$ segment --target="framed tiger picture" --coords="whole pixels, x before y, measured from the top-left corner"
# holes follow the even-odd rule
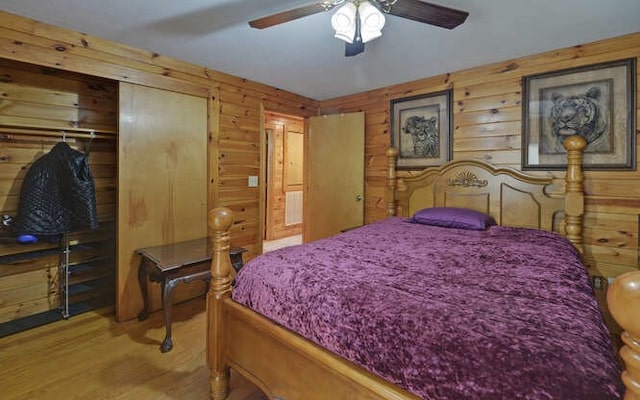
[[[583,136],[587,143],[584,153],[584,169],[613,169],[630,170],[636,168],[636,137],[635,133],[636,113],[635,98],[636,88],[636,58],[628,59],[533,75],[523,77],[522,86],[523,105],[522,124],[522,166],[524,170],[540,169],[547,170],[560,170],[566,168],[566,156],[563,144],[564,139],[575,134]]]

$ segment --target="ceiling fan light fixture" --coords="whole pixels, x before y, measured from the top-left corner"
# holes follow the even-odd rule
[[[360,25],[362,42],[366,43],[383,35],[381,31],[385,24],[385,16],[380,10],[368,1],[362,1],[358,8],[358,12],[360,20]]]
[[[353,2],[347,2],[334,13],[331,19],[331,24],[335,32],[335,37],[348,43],[352,43],[355,37],[357,21],[356,21],[358,8]]]

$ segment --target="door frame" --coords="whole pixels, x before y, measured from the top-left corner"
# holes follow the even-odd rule
[[[270,113],[298,119],[303,121],[304,128],[303,137],[305,142],[308,130],[308,117],[303,115],[266,110],[263,103],[260,103],[260,160],[259,187],[260,185],[258,212],[259,227],[258,231],[259,237],[259,243],[258,250],[261,255],[263,251],[263,245],[268,227],[267,218],[269,217],[267,207],[269,206],[268,201],[268,186],[272,184],[269,176],[271,172],[268,166],[269,160],[267,156],[268,151],[273,152],[273,132],[271,132],[271,143],[269,143],[266,122],[265,114]],[[303,162],[303,181],[306,181],[306,164]],[[303,228],[306,221],[306,215],[304,212],[304,203],[303,205],[303,215],[302,222]],[[306,146],[303,146],[303,158],[306,157]]]
[[[265,128],[263,131],[265,136],[261,139],[266,142],[265,151],[263,155],[265,159],[264,168],[264,210],[264,216],[262,220],[264,228],[261,241],[267,240],[267,238],[270,227],[269,221],[271,220],[272,216],[270,205],[271,201],[270,197],[270,189],[273,185],[273,159],[274,147],[273,130],[269,128]]]

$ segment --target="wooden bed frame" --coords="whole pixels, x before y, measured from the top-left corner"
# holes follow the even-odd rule
[[[640,400],[640,271],[633,271],[620,275],[609,288],[607,295],[607,302],[611,313],[617,323],[625,330],[621,336],[624,344],[620,352],[621,357],[625,365],[625,370],[622,374],[622,380],[626,388],[626,392],[624,400]]]
[[[226,208],[216,208],[209,213],[209,223],[213,245],[210,288],[207,295],[207,357],[211,372],[210,379],[211,398],[215,400],[225,399],[228,393],[230,367],[254,383],[272,399],[303,399],[307,400],[344,399],[418,399],[415,395],[355,365],[235,302],[231,298],[232,269],[228,253],[230,242],[229,230],[233,222],[232,212]],[[583,177],[581,167],[583,149],[587,143],[580,137],[572,137],[564,143],[568,151],[568,168],[566,176],[566,194],[563,199],[549,197],[545,190],[553,179],[544,177],[531,177],[512,169],[496,168],[486,163],[477,161],[455,161],[438,168],[428,169],[417,175],[398,179],[395,168],[395,149],[387,152],[388,162],[387,215],[407,216],[418,209],[430,206],[455,206],[477,209],[491,214],[500,224],[535,227],[548,230],[561,228],[554,227],[555,213],[564,210],[564,227],[568,238],[582,251]],[[639,306],[633,314],[629,314],[629,332],[640,332]],[[615,304],[625,303],[627,290]],[[640,290],[636,289],[632,296],[640,298]],[[635,349],[640,351],[640,345],[631,339]],[[638,383],[636,368],[633,373]],[[523,219],[523,213],[532,217]]]

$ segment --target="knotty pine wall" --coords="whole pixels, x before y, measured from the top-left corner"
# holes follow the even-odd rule
[[[640,56],[640,32],[620,37],[557,50],[436,76],[321,102],[321,114],[364,111],[366,128],[365,138],[366,173],[365,220],[369,223],[386,217],[383,193],[385,182],[385,152],[390,144],[390,100],[433,92],[451,88],[454,94],[453,103],[454,132],[453,159],[482,159],[498,165],[521,169],[521,78],[527,75]],[[585,173],[586,208],[585,223],[585,260],[591,274],[612,277],[638,268],[638,219],[640,215],[640,170],[632,171],[590,171]],[[562,192],[564,175],[561,171],[543,173],[558,178],[553,191]],[[604,290],[597,293],[603,305]]]
[[[0,57],[119,81],[127,82],[209,98],[209,208],[221,205],[231,208],[235,214],[236,221],[232,229],[233,245],[248,247],[248,258],[257,253],[260,240],[259,221],[262,213],[259,209],[259,188],[247,188],[247,176],[260,174],[260,136],[263,129],[261,117],[265,110],[301,117],[316,115],[319,105],[317,101],[262,84],[160,55],[152,51],[134,48],[63,28],[50,25],[4,12],[0,12]]]

